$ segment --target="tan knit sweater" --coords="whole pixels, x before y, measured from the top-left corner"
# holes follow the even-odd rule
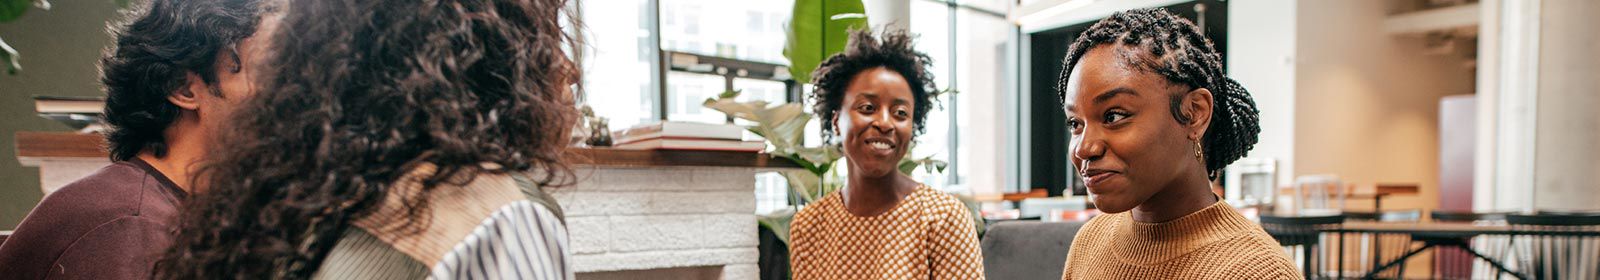
[[[807,206],[796,214],[790,231],[793,280],[872,279],[983,279],[982,257],[973,220],[965,206],[954,197],[926,186],[919,186],[915,192],[905,198],[889,212],[873,216],[856,216],[845,209],[841,190],[833,193]]]
[[[1219,202],[1199,211],[1171,221],[1160,223],[1133,222],[1130,212],[1102,215],[1094,218],[1079,231],[1071,246],[1062,279],[1302,279],[1301,274],[1278,244],[1260,227],[1223,202]]]

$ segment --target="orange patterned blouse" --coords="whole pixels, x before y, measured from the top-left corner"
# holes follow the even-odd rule
[[[954,197],[926,186],[919,186],[915,192],[905,198],[889,212],[869,217],[856,216],[845,209],[841,192],[835,192],[805,207],[796,215],[791,228],[791,250],[793,275],[796,280],[821,279],[983,279],[982,258],[973,220],[965,206]]]

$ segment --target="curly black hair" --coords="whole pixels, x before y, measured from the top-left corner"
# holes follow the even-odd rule
[[[116,44],[107,48],[100,62],[101,80],[107,95],[103,114],[110,131],[106,135],[111,161],[129,160],[147,149],[159,157],[165,155],[167,148],[163,132],[179,116],[180,108],[168,101],[168,97],[187,85],[187,73],[194,73],[211,86],[210,94],[222,96],[216,84],[218,71],[239,72],[239,68],[217,69],[217,56],[227,51],[237,60],[236,44],[254,33],[262,13],[271,7],[261,5],[263,0],[154,0],[143,4],[125,14],[128,20],[110,27]]]
[[[202,192],[187,203],[175,243],[157,267],[159,279],[298,279],[311,277],[351,221],[368,216],[407,172],[429,164],[437,171],[420,179],[424,194],[404,197],[412,222],[426,222],[427,191],[466,186],[479,175],[525,173],[542,186],[568,185],[575,176],[564,160],[568,134],[577,117],[570,86],[580,78],[580,67],[568,59],[565,49],[578,49],[576,18],[565,0],[438,0],[432,1],[318,0],[291,2],[279,29],[272,39],[260,93],[244,102],[218,139],[229,147],[215,147],[197,175]]]
[[[1090,49],[1106,45],[1125,47],[1145,55],[1122,56],[1128,64],[1145,71],[1163,76],[1168,82],[1193,88],[1204,88],[1213,93],[1214,103],[1211,126],[1206,130],[1202,140],[1207,173],[1214,180],[1224,167],[1242,157],[1258,142],[1259,126],[1259,112],[1249,92],[1231,78],[1226,77],[1221,63],[1222,59],[1212,44],[1192,22],[1160,8],[1151,8],[1118,12],[1098,22],[1082,33],[1070,47],[1057,84],[1057,92],[1061,102],[1065,104],[1067,80],[1078,62]],[[1174,94],[1170,100],[1172,114],[1179,123],[1188,124],[1193,120],[1180,111],[1182,94]]]
[[[914,39],[903,30],[890,29],[875,38],[869,30],[854,30],[850,32],[847,46],[841,52],[830,57],[820,64],[812,74],[815,89],[810,96],[813,100],[813,112],[821,115],[821,128],[825,139],[831,142],[835,127],[832,121],[841,107],[846,89],[855,76],[864,71],[878,67],[884,67],[899,74],[909,82],[914,102],[913,114],[914,134],[919,135],[924,131],[924,123],[933,105],[933,96],[937,94],[933,74],[927,70],[932,64],[930,56],[913,49]]]

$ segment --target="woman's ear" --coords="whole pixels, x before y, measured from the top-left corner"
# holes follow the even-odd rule
[[[1208,89],[1202,88],[1197,88],[1185,94],[1181,105],[1181,111],[1189,117],[1190,121],[1185,127],[1189,130],[1189,139],[1197,141],[1201,139],[1209,127],[1214,107],[1214,98],[1212,93]]]
[[[200,107],[199,94],[209,90],[209,86],[196,74],[189,71],[186,75],[186,85],[177,89],[168,95],[167,99],[176,106],[185,110],[196,110]]]
[[[840,114],[836,112],[829,121],[832,124],[834,136],[842,136],[843,132],[842,131],[846,128],[841,127],[838,122]]]

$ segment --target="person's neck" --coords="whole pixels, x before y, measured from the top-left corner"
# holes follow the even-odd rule
[[[891,171],[881,176],[867,176],[856,168],[852,168],[851,172],[847,180],[844,196],[845,207],[848,212],[858,216],[875,216],[892,210],[903,198],[916,191],[917,184],[908,177],[895,171]]]
[[[1157,223],[1170,221],[1190,214],[1199,211],[1216,203],[1218,199],[1212,191],[1206,176],[1203,171],[1194,176],[1185,176],[1160,191],[1132,210],[1132,217],[1135,221],[1147,223]]]
[[[140,152],[137,156],[170,180],[180,189],[189,193],[193,193],[193,171],[197,167],[205,152],[204,137],[192,123],[180,119],[172,124],[164,134],[166,149],[166,154],[159,156],[149,149]]]

